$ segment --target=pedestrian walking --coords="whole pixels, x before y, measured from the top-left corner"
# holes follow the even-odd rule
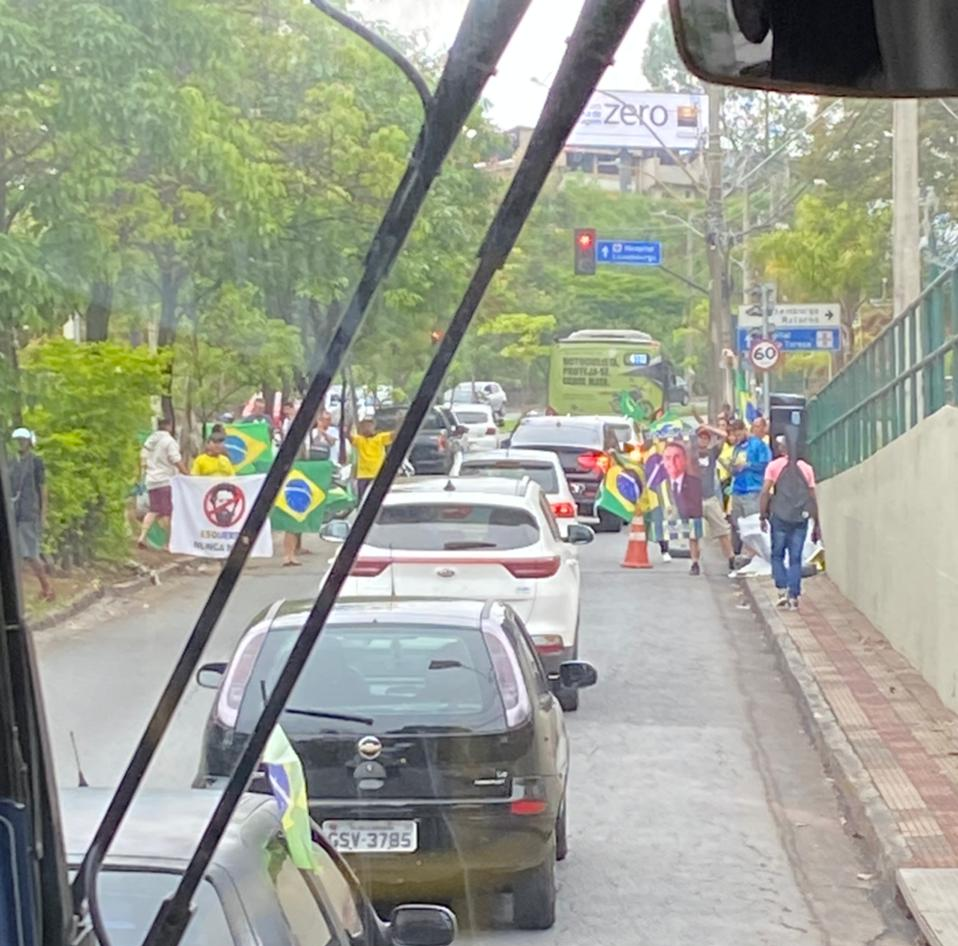
[[[798,610],[801,592],[802,556],[810,520],[814,523],[812,538],[814,542],[820,539],[819,517],[814,469],[808,462],[799,457],[797,428],[788,427],[785,436],[777,438],[776,445],[783,454],[772,460],[766,468],[760,502],[760,512],[763,532],[771,528],[771,560],[774,582],[779,593],[778,606],[790,610]]]
[[[731,461],[732,487],[731,517],[733,526],[739,531],[741,519],[760,514],[760,497],[763,489],[765,472],[771,458],[770,448],[763,440],[749,432],[743,420],[735,419],[730,424],[730,431],[734,444]],[[742,553],[750,560],[756,555],[755,551],[743,543]],[[734,577],[736,573],[732,570],[729,577]]]
[[[724,430],[703,425],[697,429],[698,460],[702,487],[702,514],[708,538],[718,540],[731,572],[736,568],[731,538],[731,528],[724,505],[724,496],[720,466],[720,459],[726,443]]]
[[[235,470],[227,454],[225,433],[214,430],[206,440],[204,451],[194,459],[190,472],[195,476],[210,476],[231,477],[235,475]]]
[[[162,417],[156,420],[156,430],[147,438],[141,450],[141,469],[148,495],[149,508],[144,518],[137,544],[142,550],[147,548],[147,536],[154,523],[158,521],[168,534],[172,512],[172,479],[178,472],[186,475],[188,470],[183,460],[179,446],[172,434],[172,424],[169,419]]]
[[[20,557],[25,561],[39,582],[43,599],[53,601],[55,594],[48,577],[46,567],[41,557],[42,533],[47,521],[48,507],[48,497],[45,466],[42,459],[33,452],[35,438],[33,432],[21,426],[13,431],[12,438],[17,448],[17,454],[11,462],[11,483],[14,513]]]
[[[387,448],[395,437],[392,431],[376,432],[374,419],[366,418],[359,422],[358,429],[349,438],[356,452],[356,468],[355,473],[358,501],[362,501],[371,483],[377,476],[385,461]]]

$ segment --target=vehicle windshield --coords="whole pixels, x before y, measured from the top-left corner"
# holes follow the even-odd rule
[[[584,425],[571,422],[562,422],[556,424],[548,423],[520,424],[513,433],[510,442],[512,446],[520,447],[525,445],[570,447],[585,450],[602,448],[601,428],[596,425]]]
[[[390,504],[382,509],[367,537],[366,544],[375,549],[422,551],[515,550],[532,546],[538,542],[540,533],[534,515],[518,508],[468,502],[464,503],[430,503]]]
[[[489,412],[484,411],[465,409],[461,407],[456,407],[454,414],[461,424],[479,424],[491,422],[491,416]]]
[[[537,483],[546,494],[558,493],[559,487],[558,477],[555,468],[550,464],[544,464],[527,461],[493,460],[482,461],[478,460],[463,463],[459,471],[461,476],[488,476],[515,479],[520,479],[527,476]]]
[[[98,902],[111,946],[141,946],[160,905],[174,890],[181,874],[137,869],[119,869],[109,868],[103,870],[98,877]],[[194,904],[195,909],[182,942],[184,946],[218,946],[235,942],[222,903],[210,881],[204,881],[198,889]],[[241,925],[244,918],[239,913],[234,921]]]
[[[384,622],[373,625],[351,627],[331,626],[321,637],[289,699],[288,707],[298,710],[317,710],[371,718],[372,726],[295,714],[284,717],[283,724],[292,735],[327,730],[382,733],[424,730],[456,732],[500,732],[505,726],[505,712],[488,649],[481,631],[442,627],[420,627]],[[263,686],[268,694],[296,639],[297,630],[273,630],[267,636],[254,666],[241,706],[239,727],[249,726],[261,709]]]

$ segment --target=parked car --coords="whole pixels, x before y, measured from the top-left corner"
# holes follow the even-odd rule
[[[622,527],[622,519],[594,507],[600,485],[610,462],[606,451],[609,446],[621,447],[632,435],[632,424],[627,418],[593,416],[526,416],[508,439],[508,447],[553,452],[559,459],[575,498],[579,516],[598,518],[597,532],[619,532]]]
[[[311,813],[333,845],[346,856],[374,900],[392,901],[398,896],[452,897],[481,890],[512,890],[515,923],[519,928],[549,928],[555,917],[555,861],[564,857],[568,846],[566,819],[569,751],[562,711],[523,623],[513,609],[501,602],[408,600],[337,604],[291,695],[282,725],[304,763]],[[219,686],[205,733],[198,784],[229,773],[301,629],[313,601],[278,602],[248,628],[228,665],[212,663],[198,670],[199,683]],[[567,662],[560,667],[560,683],[568,690],[594,684],[597,672],[585,662]]]
[[[449,473],[457,456],[463,449],[461,438],[465,433],[452,414],[441,408],[433,407],[427,413],[414,441],[407,458],[417,475]],[[391,406],[379,410],[376,415],[376,432],[396,430],[408,406]]]
[[[512,480],[491,477],[427,478],[393,485],[340,593],[340,600],[380,598],[495,599],[506,601],[518,614],[533,638],[550,678],[558,679],[561,663],[578,657],[580,610],[580,567],[575,545],[591,542],[593,530],[583,525],[570,526],[564,540],[543,490],[530,479]],[[564,709],[573,710],[578,707],[578,689],[558,691]],[[323,535],[335,541],[349,526],[341,521]]]
[[[465,452],[477,450],[494,450],[498,448],[500,439],[500,433],[491,407],[486,404],[457,404],[452,410],[458,423],[466,429],[465,440]]]
[[[248,794],[242,797],[194,899],[195,912],[182,939],[183,946],[257,946],[262,943],[271,946],[448,946],[456,936],[456,918],[449,910],[435,906],[402,906],[393,911],[388,924],[380,920],[348,865],[316,827],[313,834],[316,871],[301,870],[293,864],[283,833],[276,801],[268,795]],[[97,877],[98,906],[112,946],[140,946],[162,902],[175,889],[220,797],[218,792],[187,790],[138,795],[116,838]],[[71,869],[77,869],[110,799],[113,791],[83,788],[62,790],[60,800],[67,857]]]
[[[563,538],[567,537],[569,526],[578,522],[576,502],[557,454],[551,452],[506,448],[498,450],[470,453],[459,460],[451,471],[454,476],[495,476],[513,479],[527,476],[537,483],[546,494]]]
[[[443,395],[443,403],[454,408],[461,403],[486,403],[491,407],[497,423],[501,424],[504,420],[504,413],[508,398],[505,391],[498,382],[490,381],[466,381],[458,384],[454,387],[445,391]]]

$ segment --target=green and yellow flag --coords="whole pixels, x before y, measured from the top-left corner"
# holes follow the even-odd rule
[[[267,423],[260,422],[244,423],[223,424],[226,437],[226,446],[229,458],[238,475],[243,475],[267,472],[273,459],[273,448],[271,426]],[[208,436],[212,425],[207,424],[204,431],[204,436]]]
[[[296,461],[280,491],[270,517],[270,524],[274,530],[295,533],[317,532],[328,519],[335,515],[351,510],[356,505],[351,494],[333,482],[333,463],[326,460]]]
[[[282,826],[292,861],[300,869],[315,870],[317,866],[314,861],[306,781],[301,761],[281,726],[277,726],[270,736],[262,759],[272,792],[279,806]]]

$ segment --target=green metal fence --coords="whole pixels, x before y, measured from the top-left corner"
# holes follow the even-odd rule
[[[954,365],[958,342],[958,267],[944,272],[866,348],[811,401],[809,407],[809,441],[811,456],[819,477],[823,479],[855,466],[944,406],[955,403]]]

